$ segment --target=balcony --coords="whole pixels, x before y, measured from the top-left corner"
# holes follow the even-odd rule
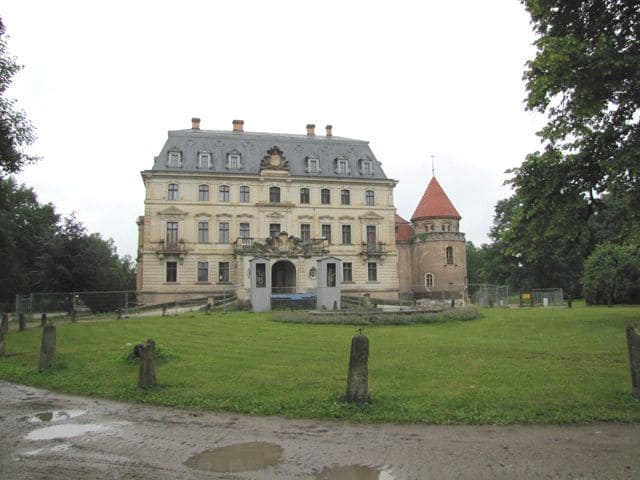
[[[296,237],[290,236],[283,232],[275,238],[256,239],[251,237],[237,238],[234,245],[234,254],[239,255],[246,255],[276,257],[286,256],[293,257],[301,256],[305,257],[320,256],[327,253],[326,240],[322,239],[316,239],[302,240]]]
[[[176,242],[168,242],[162,239],[158,243],[158,248],[156,251],[156,253],[161,260],[165,256],[178,256],[182,260],[187,253],[183,239]]]
[[[371,257],[382,256],[388,253],[383,242],[377,242],[375,243],[363,243],[360,255]]]

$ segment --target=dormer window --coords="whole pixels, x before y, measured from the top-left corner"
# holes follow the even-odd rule
[[[208,169],[212,168],[211,157],[211,153],[207,152],[199,152],[198,157],[198,159],[197,168],[202,169]]]
[[[181,152],[177,151],[171,151],[169,152],[168,153],[168,159],[167,163],[168,167],[174,168],[178,168],[182,166],[181,156]]]
[[[227,159],[227,168],[230,170],[239,170],[241,167],[241,156],[239,152],[232,152],[228,154]]]
[[[343,158],[337,158],[335,161],[335,173],[345,175],[349,173],[348,164],[348,163],[347,159]]]
[[[360,160],[360,174],[363,175],[369,175],[367,176],[373,175],[373,161],[369,159],[362,159],[364,160]]]
[[[307,172],[310,173],[319,173],[320,171],[320,165],[319,158],[314,156],[310,156],[308,157],[307,158]]]

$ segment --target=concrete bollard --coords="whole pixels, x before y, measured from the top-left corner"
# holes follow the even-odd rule
[[[626,329],[627,342],[631,374],[632,390],[632,395],[636,398],[640,398],[640,333],[630,323]]]
[[[26,328],[26,319],[24,313],[20,312],[18,317],[19,323],[19,331],[24,331]]]
[[[56,329],[55,325],[47,325],[43,327],[42,341],[39,365],[39,370],[41,372],[50,366],[55,362],[56,350]]]
[[[44,328],[47,324],[48,322],[47,315],[46,313],[42,313],[41,316],[41,327]]]
[[[153,339],[149,339],[139,348],[140,356],[139,380],[138,385],[141,388],[150,388],[156,385],[155,360],[155,343]]]
[[[9,330],[9,314],[5,312],[6,313],[2,313],[2,322],[0,328],[4,334],[7,334]]]
[[[368,367],[369,345],[368,338],[360,333],[352,338],[350,355],[348,376],[346,397],[345,398],[347,402],[364,403],[370,400],[368,390]]]

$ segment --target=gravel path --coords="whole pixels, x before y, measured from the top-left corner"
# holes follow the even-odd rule
[[[426,479],[528,479],[532,478],[605,479],[640,479],[640,425],[597,424],[585,426],[485,426],[363,425],[323,421],[287,420],[275,417],[252,417],[152,407],[64,395],[0,381],[0,478],[13,480],[60,479],[257,479],[397,480]],[[236,444],[242,445],[198,457],[203,452]],[[251,461],[233,457],[250,452]],[[250,471],[232,471],[244,468],[255,468]],[[258,468],[261,461],[271,466]],[[211,470],[226,470],[232,473],[215,472]]]

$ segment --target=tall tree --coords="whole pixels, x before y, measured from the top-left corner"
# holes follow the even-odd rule
[[[16,59],[8,54],[5,27],[0,17],[0,178],[9,173],[15,173],[21,170],[23,165],[36,161],[37,157],[26,154],[23,148],[33,143],[35,136],[34,129],[23,111],[16,108],[16,100],[6,97],[6,91],[11,83],[13,77],[21,68],[17,63]]]
[[[528,63],[524,76],[528,89],[527,108],[547,114],[549,122],[540,133],[546,144],[547,151],[559,153],[564,177],[564,186],[585,195],[591,208],[597,202],[599,194],[615,189],[631,192],[634,205],[640,207],[640,75],[640,9],[636,0],[521,0],[531,15],[533,28],[539,34],[536,57]],[[515,176],[527,176],[526,169],[520,169]]]

